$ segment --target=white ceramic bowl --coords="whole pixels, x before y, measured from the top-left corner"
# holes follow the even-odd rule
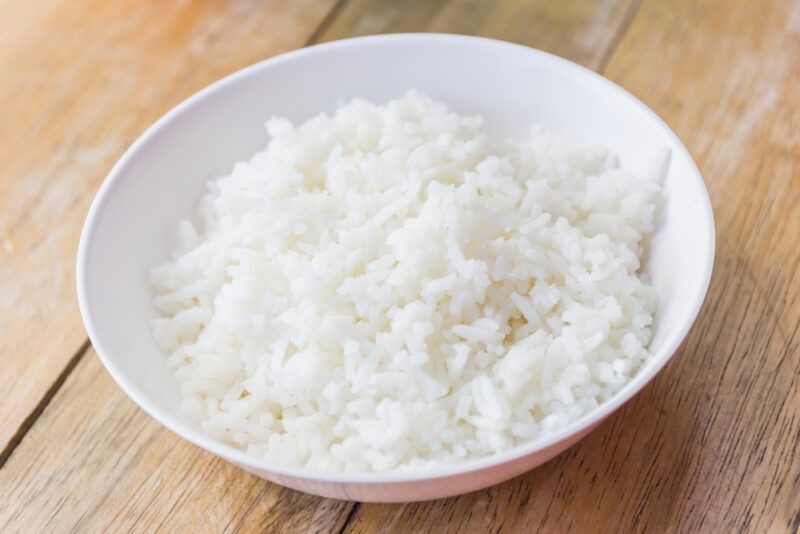
[[[298,490],[339,499],[391,502],[433,499],[468,492],[499,483],[538,466],[574,444],[642,388],[663,367],[685,337],[701,306],[710,279],[714,253],[713,215],[703,180],[689,154],[671,130],[646,106],[610,81],[573,63],[527,47],[482,38],[429,34],[404,34],[351,39],[298,50],[243,69],[197,93],[162,117],[131,146],[108,175],[91,207],[80,242],[77,267],[78,297],[87,332],[107,369],[129,396],[154,418],[184,438],[264,478]],[[650,360],[621,392],[594,412],[550,436],[492,458],[414,473],[343,474],[280,466],[251,457],[202,433],[197,426],[179,413],[179,390],[148,330],[148,320],[156,315],[145,273],[166,259],[173,247],[177,220],[192,216],[208,178],[226,173],[235,161],[248,158],[267,143],[264,120],[275,114],[299,121],[334,108],[347,98],[363,97],[380,102],[400,95],[416,87],[461,113],[484,115],[493,134],[517,135],[534,122],[600,142],[620,154],[624,166],[634,169],[664,146],[672,151],[658,226],[645,265],[660,296]]]

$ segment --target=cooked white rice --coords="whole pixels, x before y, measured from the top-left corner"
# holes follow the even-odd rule
[[[656,294],[639,270],[643,239],[651,230],[659,186],[655,177],[637,177],[621,169],[608,151],[533,127],[528,139],[511,143],[486,136],[481,117],[463,117],[415,91],[381,106],[355,99],[330,116],[320,115],[298,126],[277,117],[266,122],[271,142],[249,161],[236,163],[230,175],[210,181],[199,209],[199,226],[185,220],[179,224],[179,247],[172,260],[151,270],[156,305],[163,317],[153,320],[153,332],[180,385],[184,412],[214,437],[271,461],[326,470],[373,471],[416,468],[488,456],[546,435],[596,408],[624,385],[647,358]]]

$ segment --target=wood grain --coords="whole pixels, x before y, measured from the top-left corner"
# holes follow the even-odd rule
[[[397,532],[598,532],[798,532],[800,521],[800,162],[800,4],[786,0],[658,0],[581,2],[445,0],[399,2],[352,0],[339,4],[332,19],[318,27],[331,2],[174,4],[124,3],[44,2],[34,11],[21,2],[0,0],[0,17],[15,16],[0,35],[0,101],[8,111],[0,127],[0,325],[0,353],[11,355],[0,371],[0,437],[10,436],[61,374],[65,382],[0,471],[0,531],[82,530],[233,530]],[[643,99],[670,123],[695,156],[708,183],[716,215],[718,242],[714,280],[699,321],[675,358],[645,391],[576,447],[542,467],[501,486],[457,498],[410,505],[360,505],[348,519],[351,505],[301,495],[263,482],[179,440],[139,411],[113,383],[90,352],[67,374],[63,370],[82,340],[72,293],[72,258],[79,224],[102,175],[126,144],[152,119],[209,79],[263,56],[313,40],[396,31],[464,32],[508,39],[550,50],[598,69]],[[198,59],[190,50],[213,56]]]
[[[0,530],[7,532],[75,531],[84,532],[128,531],[139,532],[275,532],[280,531],[339,532],[353,504],[314,497],[267,483],[177,437],[143,412],[119,389],[103,368],[94,351],[90,350],[54,398],[42,417],[26,436],[23,445],[16,450],[6,467],[0,470],[0,488],[4,488],[0,506]]]
[[[604,64],[614,44],[624,31],[641,0],[567,0],[556,2],[544,0],[413,0],[402,2],[382,0],[350,0],[320,37],[321,41],[378,33],[427,32],[460,33],[501,39],[527,45],[558,54],[585,65],[596,68]]]
[[[352,532],[396,531],[493,532],[796,532],[800,531],[800,275],[800,54],[800,6],[797,2],[701,1],[666,2],[646,0],[607,67],[606,74],[642,98],[670,123],[696,157],[709,186],[716,216],[718,241],[714,280],[699,321],[675,358],[646,390],[576,447],[542,467],[499,487],[454,499],[402,506],[363,505],[347,527]]]
[[[74,288],[74,261],[80,229],[89,204],[105,174],[128,145],[156,118],[202,86],[249,63],[304,45],[331,8],[335,0],[165,2],[66,0],[21,1],[0,0],[0,110],[0,352],[3,358],[0,376],[0,451],[7,449],[21,425],[38,405],[86,339],[78,313]]]

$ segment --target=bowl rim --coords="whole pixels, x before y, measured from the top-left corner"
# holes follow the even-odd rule
[[[437,479],[461,475],[512,462],[546,449],[594,427],[628,401],[653,379],[672,357],[689,332],[706,297],[713,268],[715,252],[715,232],[712,205],[701,174],[689,152],[669,126],[651,109],[630,93],[595,71],[563,58],[528,46],[490,38],[454,34],[432,33],[394,33],[344,39],[293,50],[250,65],[225,76],[193,94],[164,114],[140,135],[113,166],[100,187],[90,207],[81,233],[76,262],[76,283],[80,312],[90,340],[105,367],[124,392],[143,410],[165,427],[191,443],[248,469],[291,478],[348,484],[386,484]],[[690,164],[691,174],[685,178],[696,181],[702,192],[701,205],[705,213],[706,227],[702,229],[708,239],[702,290],[696,295],[683,322],[670,337],[660,353],[654,354],[648,366],[640,371],[615,395],[593,410],[555,432],[514,447],[502,453],[481,458],[423,468],[395,469],[383,472],[356,472],[330,471],[285,465],[252,456],[239,449],[215,439],[179,421],[155,403],[151,403],[139,389],[115,364],[95,327],[87,293],[89,253],[101,208],[118,181],[123,169],[137,156],[146,142],[187,110],[206,97],[259,71],[324,51],[341,50],[373,45],[405,43],[425,44],[458,43],[495,48],[499,51],[523,53],[566,69],[570,69],[630,101],[665,130]]]

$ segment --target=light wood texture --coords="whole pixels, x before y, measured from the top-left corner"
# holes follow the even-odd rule
[[[0,532],[78,531],[83,532],[224,532],[274,532],[278,531],[339,532],[354,503],[322,499],[269,484],[177,437],[143,412],[119,389],[103,368],[94,351],[90,350],[53,399],[50,405],[0,473],[0,487],[4,490],[0,503]]]
[[[248,531],[463,532],[617,532],[797,532],[800,524],[800,182],[800,4],[787,0],[696,0],[594,1],[346,0],[319,26],[333,2],[132,3],[43,2],[34,9],[19,0],[0,0],[0,17],[14,16],[0,34],[0,102],[5,106],[0,128],[0,299],[0,351],[6,360],[0,368],[0,447],[15,433],[22,439],[0,471],[0,531],[83,530]],[[72,291],[74,246],[86,206],[109,166],[129,142],[158,115],[207,82],[242,65],[304,43],[374,32],[431,31],[472,33],[521,42],[558,53],[603,72],[652,106],[676,131],[699,162],[714,203],[718,241],[714,280],[700,318],[680,352],[648,388],[576,447],[542,467],[498,487],[457,498],[410,505],[353,505],[306,496],[265,483],[181,441],[138,410],[113,383],[90,350],[73,368],[66,365],[83,341]]]
[[[323,41],[378,33],[433,32],[470,34],[521,43],[558,54],[585,65],[596,68],[604,64],[616,41],[623,33],[640,0],[565,0],[556,2],[545,0],[412,0],[400,2],[388,0],[352,0],[347,2],[329,26],[319,37]]]
[[[74,262],[80,228],[91,200],[106,173],[128,145],[160,115],[192,93],[216,79],[255,61],[304,45],[334,4],[334,0],[166,2],[66,0],[0,0],[0,236],[0,399],[0,452],[7,447],[27,417],[37,406],[86,339],[78,313],[74,288]]]
[[[800,231],[800,29],[800,3],[784,0],[761,2],[721,0],[672,2],[645,0],[604,73],[643,99],[670,123],[695,156],[709,186],[717,222],[717,261],[708,299],[693,331],[675,358],[645,391],[576,447],[546,465],[499,487],[454,499],[402,506],[363,505],[348,524],[352,532],[400,531],[493,532],[797,532],[800,528]]]

